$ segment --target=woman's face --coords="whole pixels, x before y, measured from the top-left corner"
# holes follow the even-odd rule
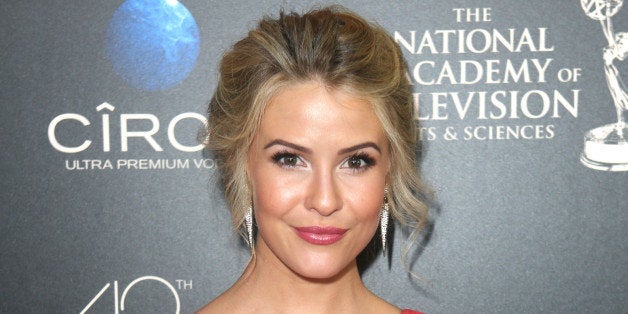
[[[248,171],[252,189],[254,213],[259,232],[256,243],[256,257],[275,264],[281,269],[289,270],[303,277],[321,279],[333,277],[355,263],[355,258],[368,243],[377,229],[390,162],[387,139],[374,112],[366,101],[341,92],[328,90],[316,81],[290,85],[280,90],[270,101],[263,115],[259,130],[255,137],[248,156]]]

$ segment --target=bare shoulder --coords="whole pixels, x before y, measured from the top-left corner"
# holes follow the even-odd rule
[[[226,306],[219,304],[222,302],[217,302],[217,300],[214,300],[209,303],[194,313],[197,314],[203,314],[220,313],[224,313],[225,307]]]
[[[239,307],[232,302],[228,292],[225,292],[197,311],[195,314],[201,314],[224,313],[237,313],[233,311]]]
[[[241,313],[250,313],[253,308],[259,303],[248,291],[242,291],[242,286],[236,283],[202,308],[195,312],[197,314],[210,314],[217,313],[221,314],[226,313],[236,314]]]

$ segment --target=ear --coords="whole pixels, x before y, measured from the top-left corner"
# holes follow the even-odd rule
[[[391,174],[392,176],[393,161],[393,157],[391,153],[392,149],[389,144],[388,151],[388,159],[386,172],[385,185],[387,187],[389,187],[392,181]]]
[[[250,195],[252,195],[253,191],[253,182],[251,174],[251,164],[252,160],[250,156],[250,153],[246,152],[244,158],[243,157],[244,169],[244,174],[246,182],[245,181],[246,188]]]
[[[248,147],[246,151],[242,152],[243,157],[241,162],[244,164],[244,168],[246,183],[246,187],[248,191],[250,196],[252,197],[254,188],[253,182],[252,171],[253,163],[259,162],[259,158],[257,158],[257,149],[256,151],[257,145],[257,141],[254,139]]]

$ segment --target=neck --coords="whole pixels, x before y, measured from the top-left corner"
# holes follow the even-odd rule
[[[256,256],[252,258],[242,276],[233,287],[243,291],[256,307],[262,307],[259,312],[265,312],[264,309],[272,309],[273,312],[284,313],[296,312],[321,313],[341,312],[345,310],[355,310],[370,293],[363,284],[360,278],[355,260],[335,275],[329,278],[319,279],[306,278],[292,271],[272,254],[267,254],[270,250],[262,244],[257,248]]]

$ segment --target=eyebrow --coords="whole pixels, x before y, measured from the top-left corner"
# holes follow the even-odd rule
[[[311,149],[283,140],[279,139],[275,139],[263,147],[266,149],[275,145],[280,145],[292,148],[299,151],[310,154],[313,153]],[[381,150],[378,145],[371,141],[359,144],[346,148],[342,149],[338,151],[338,155],[342,155],[351,152],[361,149],[370,147],[381,153]]]
[[[367,142],[359,144],[340,150],[338,153],[340,155],[355,151],[361,149],[370,147],[381,153],[381,150],[378,145],[373,142]]]
[[[309,154],[311,154],[312,150],[308,148],[292,143],[280,139],[276,139],[264,146],[264,150],[275,145],[280,145],[292,148],[299,151]]]

